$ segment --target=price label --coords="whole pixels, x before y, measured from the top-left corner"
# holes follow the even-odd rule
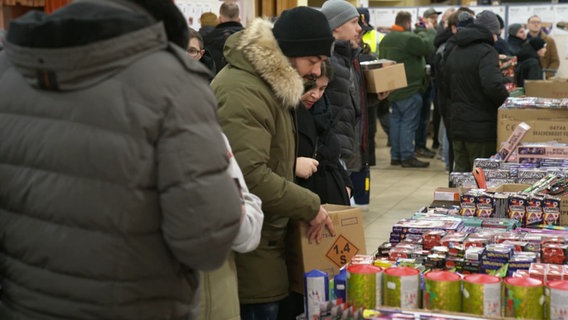
[[[335,242],[332,245],[330,249],[327,253],[326,256],[339,267],[341,267],[348,263],[354,255],[355,256],[359,252],[359,248],[356,247],[353,243],[349,242],[346,238],[341,235],[339,235]]]

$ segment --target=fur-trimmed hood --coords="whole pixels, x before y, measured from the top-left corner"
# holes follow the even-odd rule
[[[224,50],[224,54],[227,62],[233,67],[245,70],[249,72],[258,74],[263,80],[267,82],[284,108],[295,107],[299,103],[304,90],[302,77],[298,73],[292,66],[287,58],[279,48],[277,41],[272,32],[273,24],[265,19],[257,18],[244,30],[228,38]]]

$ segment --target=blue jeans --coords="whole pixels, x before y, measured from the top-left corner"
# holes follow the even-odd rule
[[[416,149],[426,148],[427,139],[428,135],[428,130],[430,121],[431,107],[432,100],[434,96],[435,92],[434,87],[431,81],[430,84],[426,90],[422,95],[422,107],[420,115],[419,124],[415,136],[415,143]]]
[[[392,113],[391,118],[390,137],[391,141],[391,160],[406,160],[413,159],[415,155],[415,149],[413,143],[420,118],[420,116],[422,105],[422,97],[420,93],[417,93],[406,99],[398,101],[393,101],[391,104]]]
[[[279,306],[279,302],[272,302],[268,303],[248,304],[241,304],[240,308],[241,320],[275,320],[278,318]]]

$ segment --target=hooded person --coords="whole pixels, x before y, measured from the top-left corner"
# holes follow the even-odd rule
[[[233,148],[233,152],[251,192],[257,195],[262,201],[265,216],[260,243],[257,249],[248,253],[235,253],[241,319],[275,319],[278,313],[280,302],[288,296],[290,287],[285,256],[285,237],[290,220],[302,221],[308,224],[308,239],[319,242],[322,230],[326,227],[334,234],[332,222],[316,194],[294,183],[294,166],[296,155],[295,109],[304,93],[304,82],[313,81],[321,72],[321,64],[331,55],[333,38],[325,17],[320,11],[306,7],[297,7],[283,12],[274,24],[258,17],[245,29],[230,36],[225,45],[225,58],[228,66],[221,70],[210,84],[217,96],[219,121]]]
[[[500,70],[498,53],[493,46],[500,31],[499,21],[493,12],[485,10],[478,14],[473,24],[456,33],[452,39],[457,45],[447,57],[443,72],[449,94],[450,124],[451,136],[453,143],[455,166],[455,172],[470,172],[475,158],[489,157],[496,153],[497,125],[497,110],[509,95],[505,87],[505,80]]]
[[[197,270],[214,270],[225,261],[240,227],[241,205],[237,188],[227,171],[229,159],[215,111],[215,98],[209,87],[207,69],[188,58],[183,46],[187,41],[187,24],[176,6],[169,0],[144,1],[156,5],[152,15],[133,1],[109,0],[74,1],[51,14],[32,11],[10,23],[0,58],[0,175],[3,179],[0,190],[1,252],[0,279],[2,290],[0,319],[192,319],[198,285]],[[201,146],[198,151],[187,146]]]
[[[523,45],[527,42],[527,34],[525,29],[521,23],[515,23],[508,26],[508,36],[507,41],[513,55],[517,55],[521,49]]]
[[[518,62],[515,73],[517,86],[524,87],[524,80],[543,80],[543,72],[540,59],[542,57],[546,54],[546,41],[538,37],[530,39],[521,49],[517,54]]]
[[[505,28],[504,21],[502,17],[500,15],[496,14],[499,24],[499,32],[497,41],[496,41],[494,46],[498,53],[503,55],[510,56],[514,55],[512,51],[509,46],[508,42],[500,36]]]

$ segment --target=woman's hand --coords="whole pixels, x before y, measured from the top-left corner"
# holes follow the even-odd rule
[[[317,167],[320,163],[316,160],[311,158],[305,157],[298,157],[296,161],[296,166],[295,175],[300,178],[307,179],[312,176],[316,171],[317,173]]]

